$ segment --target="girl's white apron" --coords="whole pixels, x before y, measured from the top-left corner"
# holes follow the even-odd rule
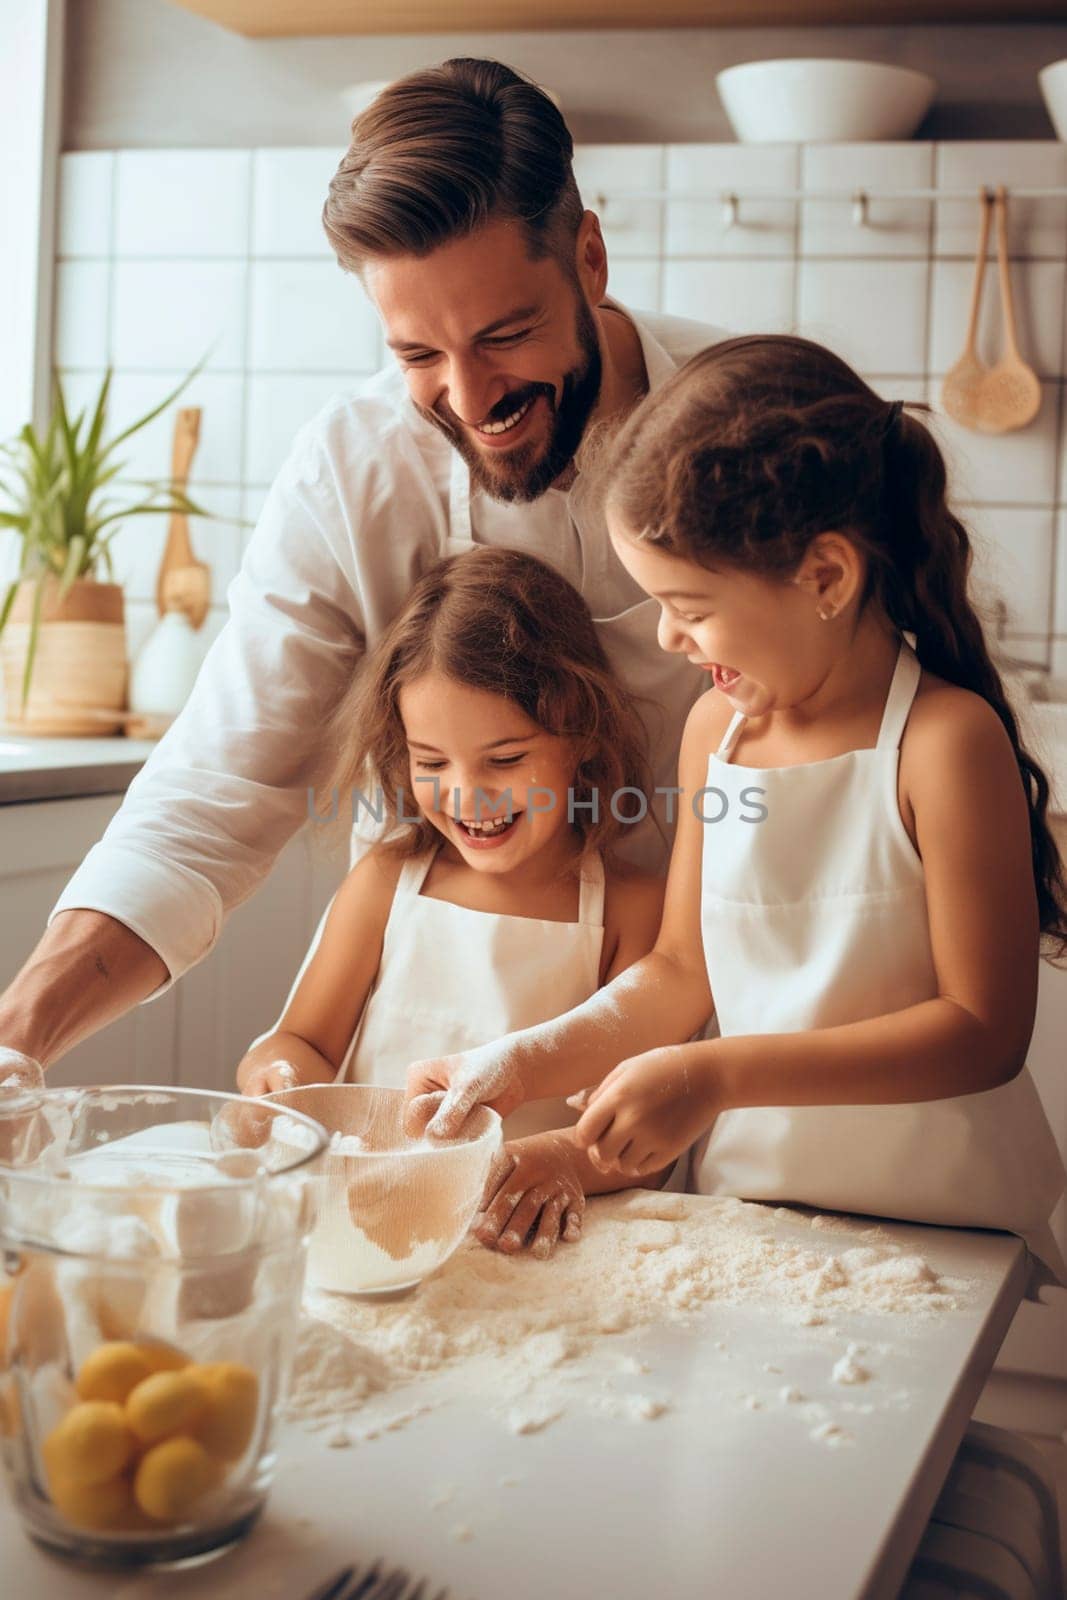
[[[604,870],[598,854],[583,862],[577,923],[563,923],[473,910],[420,894],[436,851],[404,862],[384,936],[379,973],[338,1079],[404,1088],[408,1066],[415,1060],[466,1050],[490,1042],[516,1030],[546,1022],[588,999],[599,987],[603,938]],[[562,1099],[532,1101],[504,1120],[505,1137],[512,1138],[574,1123],[577,1114]]]
[[[702,856],[702,926],[706,960],[721,1035],[766,1034],[832,1027],[912,1006],[937,995],[922,863],[900,819],[897,791],[899,746],[922,670],[909,641],[900,646],[876,747],[792,767],[761,769],[734,766],[729,759],[745,717],[736,713],[709,764],[703,815],[723,820],[706,824]],[[725,1112],[693,1151],[692,1184],[698,1191],[959,1226],[1003,1229],[1021,1234],[1043,1267],[1032,1283],[1067,1280],[1067,1269],[1046,1224],[1064,1186],[1064,1169],[1030,1074],[1025,1068],[1012,1081],[987,1092],[920,1103],[736,1109]]]

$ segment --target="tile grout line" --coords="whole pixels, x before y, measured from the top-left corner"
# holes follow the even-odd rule
[[[247,491],[249,435],[251,352],[253,325],[252,311],[255,228],[255,194],[257,165],[255,149],[249,149],[248,153],[247,184],[247,198],[243,364],[241,374],[241,404],[239,473],[241,482],[241,503],[240,516],[244,519]],[[243,528],[241,532],[241,560],[242,564],[250,530]]]
[[[1057,417],[1054,435],[1055,453],[1053,485],[1053,503],[1050,548],[1048,609],[1047,613],[1048,641],[1046,665],[1052,673],[1062,647],[1057,644],[1055,637],[1058,622],[1057,601],[1060,570],[1067,558],[1067,551],[1060,547],[1067,535],[1067,520],[1063,515],[1062,503],[1064,491],[1065,418],[1067,414],[1062,384],[1056,397]],[[1067,273],[1065,276],[1061,304],[1061,365],[1067,372]]]
[[[109,173],[110,177],[108,231],[109,254],[107,260],[108,277],[106,346],[107,350],[107,367],[114,370],[115,352],[114,340],[115,330],[116,281],[117,265],[117,230],[119,153],[116,149],[110,153]]]
[[[733,251],[671,252],[664,248],[660,254],[648,251],[626,254],[616,249],[613,259],[618,262],[656,264],[686,263],[690,264],[784,262],[800,257],[805,260],[850,265],[911,263],[973,265],[973,255],[906,252],[861,254],[802,250],[795,239],[798,229],[792,225],[782,231],[794,236],[793,251],[788,248],[775,251]],[[241,255],[212,256],[204,253],[149,256],[126,253],[120,259],[134,265],[192,266],[209,265],[240,265],[248,259]],[[331,267],[337,265],[331,256],[261,254],[255,257],[257,262],[282,265]],[[1065,254],[1030,255],[1009,253],[1013,265],[1064,266]],[[105,254],[66,254],[55,257],[57,265],[104,264],[112,258]],[[790,202],[795,208],[812,202]]]
[[[802,201],[798,200],[794,203],[792,222],[793,247],[792,304],[792,330],[795,334],[800,327],[801,293],[801,269],[804,258],[802,252],[803,239],[802,230]],[[807,152],[803,146],[797,146],[794,155],[794,185],[799,191],[804,188],[807,175]]]
[[[935,277],[933,252],[936,240],[937,219],[935,202],[930,205],[927,223],[927,242],[929,265],[926,284],[925,305],[925,319],[923,393],[926,404],[933,406],[935,402],[932,393],[934,378],[932,371]],[[930,145],[928,176],[931,188],[936,189],[940,187],[939,143],[935,142]]]

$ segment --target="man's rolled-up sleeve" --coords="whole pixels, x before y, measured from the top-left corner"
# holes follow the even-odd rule
[[[125,924],[160,954],[170,976],[155,997],[211,951],[229,911],[250,895],[268,873],[278,854],[308,816],[308,789],[321,758],[324,723],[363,650],[363,611],[353,574],[342,559],[344,512],[332,500],[332,477],[307,446],[295,451],[273,486],[239,572],[228,590],[230,617],[209,652],[185,707],[131,785],[121,808],[68,884],[48,919],[74,908],[98,909]]]

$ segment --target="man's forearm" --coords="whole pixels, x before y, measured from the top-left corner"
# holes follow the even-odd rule
[[[0,1044],[18,1050],[48,1067],[81,1040],[128,1012],[169,978],[167,968],[158,954],[136,934],[115,919],[95,910],[77,909],[57,916],[20,972],[0,997]]]

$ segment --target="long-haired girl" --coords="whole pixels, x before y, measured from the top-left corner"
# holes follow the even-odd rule
[[[276,1029],[252,1048],[238,1069],[238,1082],[248,1094],[336,1079],[403,1087],[409,1061],[429,1048],[463,1050],[548,1019],[579,1003],[652,948],[662,902],[662,883],[614,862],[612,847],[640,812],[647,789],[641,724],[631,702],[611,674],[587,607],[573,587],[547,564],[519,552],[484,548],[445,560],[424,577],[337,709],[328,739],[340,756],[327,786],[335,802],[384,811],[389,835],[353,868],[336,896],[315,951]],[[479,1236],[510,1251],[531,1239],[539,1254],[578,1234],[585,1191],[626,1186],[629,1180],[599,1174],[573,1143],[573,1114],[559,1101],[531,1107],[506,1123],[507,1161],[498,1171]]]
[[[968,589],[971,542],[947,503],[943,457],[923,420],[879,396],[836,355],[802,338],[758,336],[729,340],[704,351],[632,414],[615,446],[607,516],[619,558],[661,608],[660,644],[707,668],[711,688],[690,713],[680,757],[680,811],[662,929],[652,955],[552,1030],[509,1040],[506,1078],[484,1058],[422,1063],[412,1071],[411,1091],[449,1090],[433,1126],[444,1132],[479,1098],[504,1104],[597,1082],[575,1135],[598,1168],[641,1176],[696,1142],[691,1177],[700,1191],[1021,1233],[1057,1274],[1065,1272],[1046,1222],[1064,1185],[1062,1163],[1024,1061],[1034,1018],[1040,941],[1061,956],[1067,944],[1063,869],[1047,823],[1048,782],[1022,741]],[[686,1043],[714,1011],[720,1036]]]

